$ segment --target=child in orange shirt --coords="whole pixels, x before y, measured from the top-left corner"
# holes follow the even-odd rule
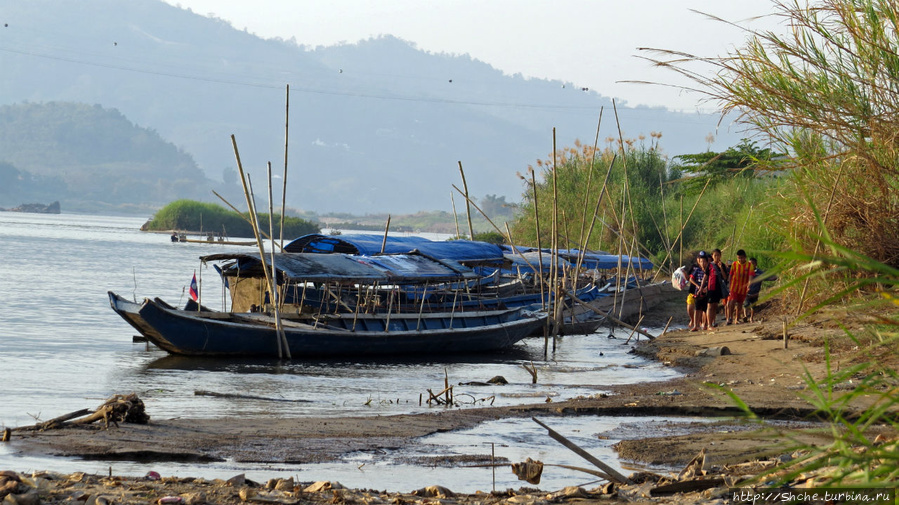
[[[740,319],[740,312],[745,301],[750,283],[755,274],[755,268],[747,259],[745,251],[741,249],[737,251],[737,259],[732,264],[730,270],[730,296],[727,303],[725,312],[726,324],[737,323]]]

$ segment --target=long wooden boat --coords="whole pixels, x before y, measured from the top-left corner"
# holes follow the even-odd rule
[[[359,314],[331,315],[313,320],[300,314],[282,319],[282,325],[291,357],[295,358],[340,356],[373,356],[396,355],[437,356],[448,354],[485,352],[505,349],[531,334],[545,322],[546,315],[519,308],[499,311],[405,315],[379,315]],[[112,309],[158,347],[172,354],[198,356],[278,356],[278,337],[274,316],[260,313],[240,313],[177,309],[158,299],[144,299],[140,304],[130,301],[110,291],[109,298]]]
[[[621,272],[642,276],[655,266],[646,258],[612,254],[601,251],[561,250],[554,254],[548,249],[538,250],[531,247],[498,245],[464,240],[433,241],[420,237],[399,237],[370,234],[329,235],[311,234],[294,239],[284,250],[297,253],[332,254],[336,253],[374,255],[382,251],[393,253],[406,253],[416,250],[437,259],[454,261],[474,269],[482,275],[492,273],[510,281],[489,285],[482,285],[476,290],[468,290],[460,297],[456,297],[458,290],[441,291],[430,288],[427,310],[442,310],[449,305],[489,307],[509,307],[538,304],[546,306],[550,311],[555,298],[549,290],[540,293],[536,277],[542,272],[544,276],[555,266],[575,277],[588,270],[596,272],[597,276],[587,285],[580,283],[576,293],[577,302],[566,296],[558,300],[563,303],[561,324],[557,333],[565,335],[588,334],[597,330],[607,319],[599,314],[610,313],[622,319],[649,309],[658,302],[660,285],[649,284],[632,276],[626,281],[616,279]],[[613,273],[611,279],[597,278],[600,271]]]

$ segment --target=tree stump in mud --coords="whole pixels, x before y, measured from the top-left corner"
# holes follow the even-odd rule
[[[121,422],[140,424],[148,424],[150,417],[146,412],[143,402],[135,393],[125,395],[117,394],[108,399],[93,412],[89,409],[82,409],[38,424],[13,428],[12,431],[21,431],[26,430],[41,431],[73,425],[83,425],[92,423],[99,420],[103,420],[107,429],[111,423],[117,426]]]
[[[150,416],[146,414],[144,405],[142,401],[135,393],[126,395],[121,395],[117,394],[107,400],[91,415],[73,422],[73,424],[88,424],[102,419],[108,429],[110,422],[117,427],[119,422],[124,422],[136,424],[148,424]]]

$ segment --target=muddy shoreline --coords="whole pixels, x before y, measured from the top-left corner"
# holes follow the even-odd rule
[[[506,407],[464,408],[424,414],[364,417],[283,419],[152,419],[148,425],[124,424],[107,429],[94,425],[42,431],[15,431],[10,443],[13,449],[24,454],[107,460],[201,462],[232,460],[237,462],[301,464],[334,461],[351,452],[400,448],[426,435],[472,427],[485,421],[517,417],[539,417],[550,421],[555,416],[739,416],[742,412],[721,389],[730,389],[761,417],[788,421],[805,419],[814,411],[802,397],[805,370],[817,377],[825,371],[818,336],[828,329],[812,323],[788,329],[788,348],[784,349],[782,320],[762,311],[762,322],[723,326],[712,332],[671,331],[654,341],[643,341],[633,352],[683,370],[685,375],[671,381],[610,386],[611,393],[557,402]],[[709,463],[738,463],[789,451],[776,430],[735,429],[711,423],[682,436],[648,436],[620,442],[617,446],[621,460],[672,467],[685,464],[703,448]],[[682,293],[671,291],[666,302],[649,313],[641,326],[662,327],[673,316],[673,326],[686,319]]]

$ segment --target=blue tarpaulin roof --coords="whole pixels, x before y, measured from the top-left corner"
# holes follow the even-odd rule
[[[433,241],[422,237],[406,236],[387,236],[384,252],[390,254],[401,254],[417,250],[426,255],[440,259],[448,259],[460,262],[503,262],[503,249],[499,246],[489,243],[465,240]],[[383,235],[364,234],[331,235],[311,234],[297,238],[285,246],[285,252],[326,253],[337,253],[374,255],[380,253],[384,239]]]
[[[383,255],[377,257],[343,254],[332,254],[276,253],[274,257],[274,266],[285,278],[297,281],[325,282],[332,281],[373,283],[378,282],[400,284],[404,283],[456,281],[477,278],[477,274],[471,269],[450,261],[436,260],[417,254]],[[224,275],[252,277],[263,275],[258,253],[233,254],[225,253],[200,257],[204,261],[231,261],[223,269]],[[271,267],[272,259],[271,254],[264,254],[264,262]]]
[[[586,251],[583,256],[582,267],[589,269],[613,269],[619,267],[619,256],[603,252]],[[627,268],[631,262],[631,267],[635,269],[652,269],[654,265],[650,260],[643,258],[621,255],[621,268]],[[560,250],[560,255],[565,258],[573,264],[576,264],[580,253],[577,249],[568,249],[564,250]]]
[[[619,267],[619,256],[602,251],[585,251],[582,266],[588,269],[614,269]],[[649,259],[621,255],[621,268],[627,268],[630,261],[633,269],[651,269],[655,266]],[[507,258],[523,255],[537,257],[537,249],[523,246],[502,246],[507,252]],[[560,257],[568,261],[572,266],[576,264],[580,251],[576,249],[563,249],[559,251]],[[551,260],[546,259],[553,253],[548,249],[543,249],[544,265],[551,265]],[[535,259],[531,263],[537,266],[537,260]]]
[[[549,273],[552,265],[552,255],[548,253],[539,254],[536,250],[532,251],[517,253],[507,253],[506,257],[512,264],[511,270],[523,272],[528,272],[541,271],[541,258],[542,260],[542,272]],[[573,267],[565,258],[559,257],[557,265],[562,268]]]
[[[413,236],[387,236],[384,246],[386,254],[403,254],[416,250],[430,257],[468,263],[499,263],[513,261],[526,267],[528,262],[537,267],[537,248],[521,246],[500,246],[484,242],[463,240],[435,241],[426,238]],[[370,255],[380,254],[384,239],[383,235],[367,234],[327,235],[311,234],[297,238],[285,246],[285,252],[304,253],[336,253]],[[600,251],[586,251],[582,265],[587,269],[613,269],[619,267],[619,256]],[[653,263],[647,259],[621,255],[621,266],[627,269],[629,261],[635,269],[653,269]],[[561,257],[573,265],[577,262],[578,250],[574,249],[559,250]],[[545,267],[551,264],[551,251],[545,248],[542,252]],[[528,261],[522,261],[521,254],[527,255]]]

